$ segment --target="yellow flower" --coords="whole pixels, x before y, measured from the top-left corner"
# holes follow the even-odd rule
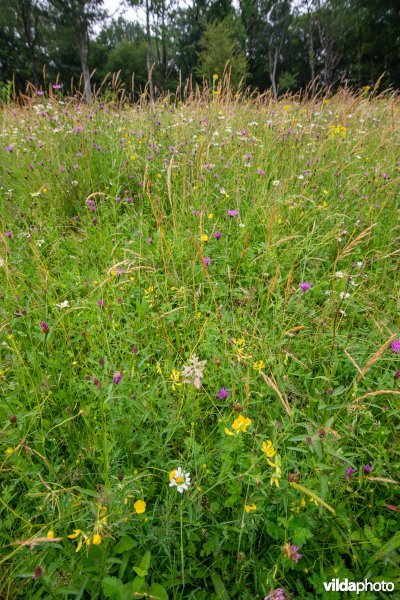
[[[217,73],[214,73],[213,75],[213,79],[214,81],[218,80],[219,76]]]
[[[225,431],[224,429],[226,435],[231,436],[235,435],[234,434],[232,431],[227,428],[225,428]]]
[[[133,161],[136,159],[135,155],[132,154],[130,157],[130,160]]]
[[[257,371],[261,371],[265,366],[264,362],[261,360],[256,362],[255,362],[253,366],[253,369]]]
[[[248,513],[252,511],[256,511],[257,508],[255,504],[251,505],[245,505],[245,509],[246,513]]]
[[[271,458],[276,454],[276,450],[274,448],[271,440],[267,440],[262,443],[262,447],[261,448],[264,453],[270,458]]]
[[[244,417],[241,413],[238,418],[233,421],[232,428],[233,429],[238,432],[246,432],[247,428],[251,425],[251,420],[252,419]]]
[[[208,215],[208,219],[211,219],[209,220],[213,219],[214,216],[213,213],[209,213]]]
[[[55,537],[54,531],[53,530],[49,530],[46,537],[50,539],[54,539]]]
[[[160,365],[158,362],[156,365],[156,372],[161,375],[162,374],[162,370]]]
[[[82,534],[82,531],[78,529],[79,530],[73,530],[73,534],[68,535],[68,538],[71,539],[75,539],[80,535]]]
[[[94,534],[92,541],[92,544],[95,545],[100,545],[102,541],[102,538],[100,534]]]
[[[143,514],[146,510],[146,502],[143,500],[137,500],[134,504],[134,508],[136,513],[139,514]]]
[[[10,456],[12,453],[13,455],[14,449],[10,447],[8,448],[7,448],[5,452],[6,456]]]
[[[202,234],[201,237],[201,241],[205,242],[208,241],[208,235],[206,234]]]

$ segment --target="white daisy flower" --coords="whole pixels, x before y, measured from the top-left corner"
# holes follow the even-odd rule
[[[178,469],[174,470],[169,473],[169,477],[170,481],[169,487],[177,487],[177,491],[182,494],[184,490],[188,490],[188,488],[191,484],[190,472],[184,472],[182,468],[178,466]]]
[[[342,292],[340,293],[340,297],[343,301],[343,299],[348,299],[350,296],[350,294],[346,292]]]
[[[63,308],[69,308],[69,302],[70,301],[66,300],[59,304],[56,304],[55,306],[62,309]]]

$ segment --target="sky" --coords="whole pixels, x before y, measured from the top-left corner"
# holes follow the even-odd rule
[[[128,20],[137,20],[141,22],[143,18],[143,14],[141,10],[136,8],[129,7],[123,6],[121,0],[104,0],[104,7],[110,14],[110,15],[115,17],[122,16]]]

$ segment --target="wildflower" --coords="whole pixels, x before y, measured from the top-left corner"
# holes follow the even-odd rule
[[[218,80],[219,76],[217,73],[214,73],[213,75],[213,79],[214,81]]]
[[[118,384],[121,381],[122,377],[122,373],[120,371],[116,371],[113,376],[113,378],[114,384]]]
[[[203,260],[204,265],[207,267],[209,266],[211,262],[211,258],[209,257],[204,257]]]
[[[8,231],[5,233],[6,237],[11,238],[13,234],[12,231]]]
[[[266,173],[263,169],[259,168],[257,168],[256,171],[257,174],[261,175],[265,175]]]
[[[103,307],[104,301],[101,299],[97,301],[98,306],[101,308]]]
[[[394,379],[397,380],[400,376],[400,370],[397,370],[394,375]]]
[[[233,218],[237,216],[239,212],[237,209],[233,209],[235,210],[227,210],[227,213],[229,217]]]
[[[303,555],[302,555],[298,552],[299,548],[299,546],[295,545],[291,545],[290,541],[289,543],[285,543],[284,547],[283,548],[284,555],[291,560],[296,563],[301,559]]]
[[[276,589],[271,591],[269,595],[264,598],[264,600],[286,600],[286,597],[285,592],[282,588],[278,588]]]
[[[251,419],[240,414],[238,418],[234,420],[234,421],[232,425],[232,429],[236,431],[237,433],[242,432],[246,432],[247,428],[251,425],[252,422]]]
[[[102,539],[101,535],[97,533],[96,535],[95,533],[92,539],[92,544],[95,545],[100,545],[102,541]]]
[[[209,213],[208,215],[208,219],[212,220],[214,216],[213,213]]]
[[[49,530],[46,537],[50,539],[54,539],[55,537],[54,531],[53,530]]]
[[[228,429],[230,428],[225,428],[224,430],[225,434],[229,436],[233,436],[235,434],[230,430]]]
[[[261,360],[259,361],[254,363],[253,368],[253,370],[260,372],[265,366],[264,362]]]
[[[192,384],[196,389],[200,389],[201,385],[201,380],[203,377],[203,373],[207,360],[199,361],[198,357],[194,354],[189,361],[189,364],[185,366],[181,372],[181,374],[184,378],[184,382],[188,384]]]
[[[173,369],[170,374],[169,379],[172,383],[172,389],[175,390],[177,386],[180,386],[181,384],[180,379],[181,375],[180,371]]]
[[[216,397],[220,399],[224,399],[228,397],[229,397],[230,393],[225,387],[221,387],[219,391],[216,395]]]
[[[281,460],[279,456],[276,456],[275,461],[274,463],[267,458],[268,465],[276,470],[275,471],[272,475],[270,479],[270,485],[272,486],[274,485],[279,488],[280,486],[280,480],[282,475],[281,466]]]
[[[281,184],[280,180],[273,180],[272,183],[273,186],[277,187]]]
[[[174,470],[169,473],[169,478],[170,480],[169,487],[177,487],[177,491],[182,494],[184,490],[188,490],[188,488],[191,484],[190,473],[188,472],[184,472],[180,466],[178,469]]]
[[[34,572],[34,578],[37,579],[43,576],[44,572],[44,568],[39,565],[40,566],[35,567]]]
[[[68,538],[73,540],[78,539],[78,543],[76,548],[76,552],[80,551],[83,545],[83,541],[85,541],[86,543],[87,537],[80,529],[76,529],[75,531],[74,529],[72,534],[68,535]],[[90,544],[90,539],[89,542]]]
[[[49,332],[49,328],[46,322],[41,322],[41,325],[43,333],[48,334]]]
[[[143,514],[146,510],[146,502],[143,500],[138,500],[133,504],[136,514]]]
[[[400,339],[396,340],[394,340],[391,344],[391,350],[396,353],[400,353]]]
[[[245,505],[245,511],[246,513],[250,513],[252,511],[256,511],[257,507],[254,503],[253,505]]]
[[[68,300],[67,300],[63,301],[63,302],[59,304],[55,304],[55,306],[62,309],[65,308],[69,308],[69,304]]]
[[[364,467],[364,473],[367,475],[371,472],[372,468],[370,464],[366,464]]]
[[[202,234],[201,237],[201,241],[204,242],[208,241],[208,239],[209,239],[207,234]]]
[[[215,231],[214,238],[216,239],[220,239],[222,235],[223,234],[219,231],[217,231],[216,233]]]
[[[10,153],[12,153],[14,148],[14,146],[10,144],[11,145],[7,145],[6,147],[6,151]]]
[[[350,294],[346,292],[341,292],[340,295],[340,297],[342,300],[347,299],[350,297]]]
[[[307,282],[303,282],[299,284],[299,287],[303,293],[307,292],[308,290],[312,288],[312,284]]]
[[[357,470],[352,467],[348,467],[346,470],[345,475],[347,480],[350,480],[353,474],[353,473],[357,472],[355,471]]]
[[[272,458],[276,453],[276,452],[275,448],[274,448],[271,440],[267,440],[262,443],[262,448],[261,446],[262,451],[266,454],[267,457]]]
[[[60,84],[52,84],[52,88],[53,90],[57,90],[61,89],[62,85]]]
[[[253,357],[250,355],[245,354],[244,349],[245,342],[243,338],[235,339],[237,338],[232,338],[231,341],[233,345],[234,349],[237,353],[237,358],[238,362],[241,362],[251,358]]]

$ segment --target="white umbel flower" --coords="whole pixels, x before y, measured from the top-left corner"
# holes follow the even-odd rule
[[[190,472],[184,472],[182,468],[178,466],[178,469],[174,470],[169,473],[169,477],[170,481],[169,487],[176,487],[179,493],[183,493],[184,490],[188,490],[188,488],[191,484]]]

